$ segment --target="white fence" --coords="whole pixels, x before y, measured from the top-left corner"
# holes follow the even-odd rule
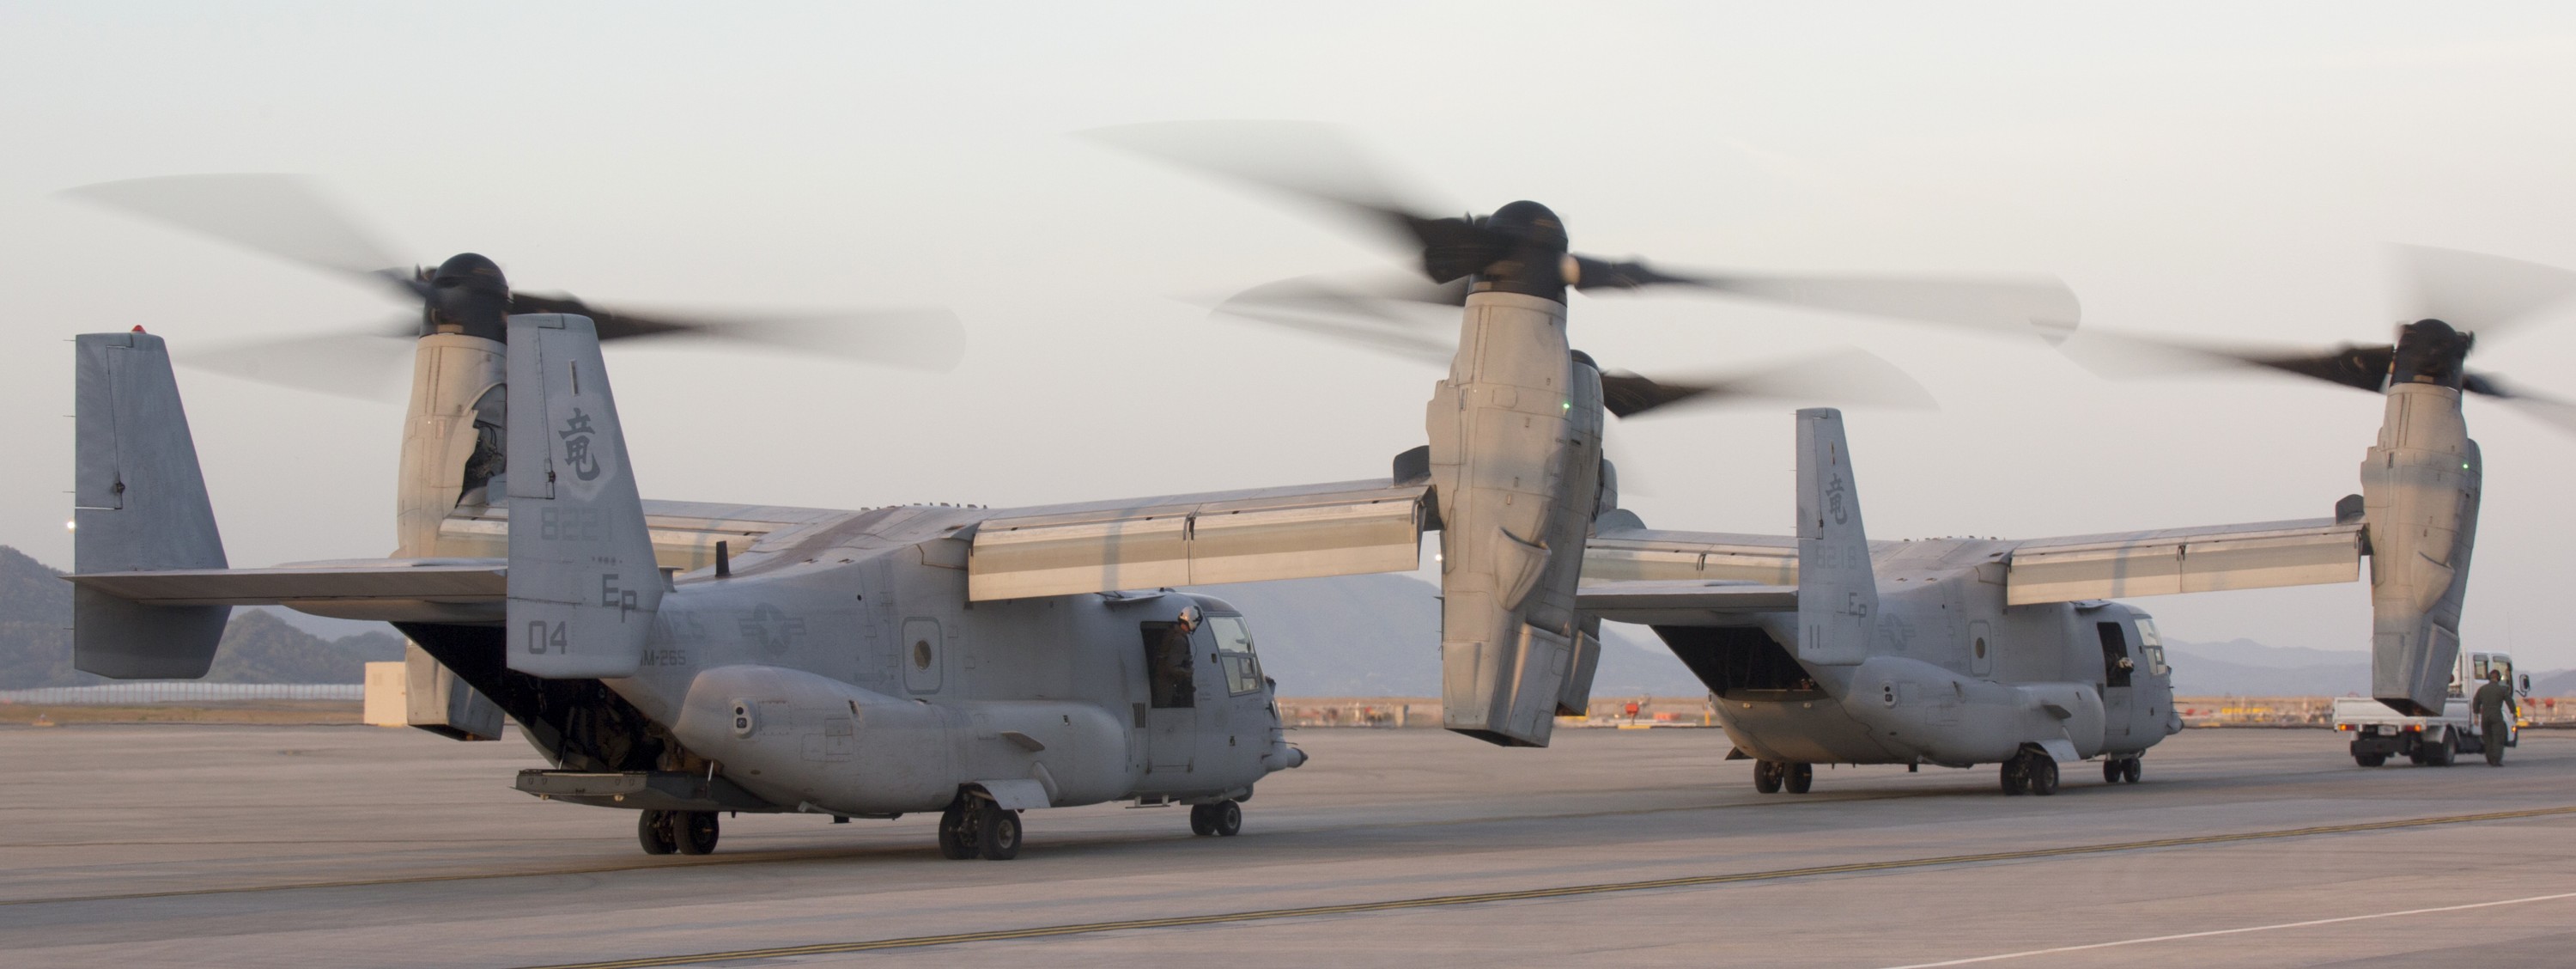
[[[266,700],[362,701],[364,694],[364,684],[253,684],[188,681],[140,681],[87,686],[0,690],[0,703],[64,705],[117,705],[180,702]]]

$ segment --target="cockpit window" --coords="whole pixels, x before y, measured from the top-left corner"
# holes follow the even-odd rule
[[[1241,695],[1257,691],[1262,687],[1262,677],[1252,639],[1243,618],[1234,616],[1209,616],[1208,625],[1215,638],[1219,658],[1223,666],[1230,695]]]
[[[2136,630],[2143,654],[2153,675],[2163,676],[2170,674],[2170,668],[2167,664],[2160,636],[2150,617],[2138,614],[2135,618]]]

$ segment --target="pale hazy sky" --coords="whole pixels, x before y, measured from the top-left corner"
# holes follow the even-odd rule
[[[611,301],[813,307],[945,303],[973,328],[966,364],[926,376],[740,352],[616,350],[611,362],[647,495],[833,506],[940,500],[1003,505],[1384,475],[1388,456],[1418,443],[1433,370],[1207,316],[1183,299],[1380,259],[1354,241],[1252,197],[1063,137],[1097,125],[1193,118],[1294,118],[1344,123],[1465,210],[1533,197],[1563,213],[1579,248],[1695,266],[1905,272],[2042,269],[2068,280],[2093,326],[2320,342],[2385,340],[2396,318],[2380,244],[2412,241],[2576,267],[2576,10],[2557,5],[1397,4],[42,4],[0,3],[0,263],[0,404],[13,418],[0,468],[0,541],[67,567],[72,333],[144,325],[181,347],[382,319],[390,305],[341,281],[55,198],[56,189],[102,180],[191,172],[281,171],[319,174],[422,263],[470,248],[498,258],[517,284]],[[1944,402],[1940,412],[1853,411],[1849,426],[1874,536],[2040,535],[2318,516],[2353,490],[2381,405],[2352,390],[2267,379],[2102,382],[2040,345],[1964,338],[1874,321],[1705,300],[1576,298],[1574,340],[1610,365],[1670,373],[1860,344],[1909,369]],[[181,381],[233,563],[380,555],[388,549],[399,410],[182,371]],[[2562,619],[2576,441],[2493,406],[2469,405],[2490,475],[2464,638],[2517,649],[2527,667],[2576,665]],[[1635,509],[1657,526],[1783,532],[1792,507],[1789,405],[1674,416],[1623,427]],[[2367,594],[2359,585],[2141,600],[2176,638],[2364,649]],[[2576,331],[2559,321],[2483,347],[2476,364],[2576,397]]]

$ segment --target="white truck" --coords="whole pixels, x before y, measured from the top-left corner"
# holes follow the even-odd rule
[[[2402,755],[2418,766],[2448,766],[2461,754],[2484,754],[2481,732],[2469,700],[2492,671],[2501,671],[2516,691],[2516,705],[2527,713],[2508,725],[2505,747],[2517,746],[2520,727],[2527,723],[2529,681],[2527,675],[2517,680],[2509,654],[2462,651],[2455,664],[2444,709],[2437,716],[2407,716],[2370,697],[2338,697],[2334,702],[2332,719],[2335,730],[2351,736],[2350,753],[2360,767],[2379,767],[2393,755]]]

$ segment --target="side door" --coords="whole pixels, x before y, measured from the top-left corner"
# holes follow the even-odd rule
[[[2096,622],[2103,660],[2103,697],[2106,739],[2124,740],[2129,737],[2134,708],[2133,672],[2135,665],[2128,642],[2128,623],[2123,621]]]
[[[1147,683],[1147,729],[1148,773],[1153,775],[1188,774],[1194,765],[1200,722],[1197,650],[1192,633],[1174,621],[1147,621],[1139,624]],[[1174,783],[1172,778],[1161,778],[1150,786],[1167,787]]]

